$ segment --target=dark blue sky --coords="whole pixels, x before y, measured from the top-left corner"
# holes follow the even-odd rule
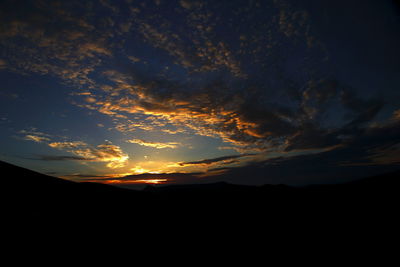
[[[247,184],[284,183],[292,184],[331,183],[354,179],[368,174],[385,172],[400,168],[400,126],[400,52],[400,13],[395,1],[292,1],[288,0],[252,1],[168,1],[164,0],[144,1],[44,1],[2,1],[0,15],[0,159],[45,173],[74,180],[87,180],[121,184],[128,184],[165,182],[170,183],[225,181]]]

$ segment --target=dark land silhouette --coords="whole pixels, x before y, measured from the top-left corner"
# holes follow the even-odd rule
[[[231,220],[248,220],[260,223],[273,220],[277,218],[285,218],[289,224],[295,219],[297,224],[303,220],[313,218],[320,220],[359,218],[364,221],[373,218],[392,220],[399,198],[399,184],[400,172],[394,172],[383,175],[371,177],[348,183],[333,185],[312,185],[304,187],[293,187],[284,185],[245,186],[229,184],[222,182],[210,184],[159,186],[148,186],[142,190],[131,190],[98,183],[78,183],[49,176],[0,161],[1,170],[3,174],[3,195],[7,196],[5,206],[12,214],[31,220],[45,218],[65,218],[69,220],[87,218],[104,218],[108,220],[113,220],[117,218],[128,218],[138,222],[167,220],[171,221],[202,220],[208,223],[212,223],[221,219],[227,222]]]

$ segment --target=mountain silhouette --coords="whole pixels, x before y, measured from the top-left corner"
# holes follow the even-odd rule
[[[142,190],[133,190],[95,183],[78,183],[49,176],[0,161],[1,170],[3,174],[3,193],[8,196],[8,208],[10,212],[31,218],[100,218],[127,218],[135,220],[154,221],[167,218],[177,221],[182,220],[211,220],[222,219],[226,221],[233,220],[253,220],[258,222],[273,218],[289,218],[298,220],[304,217],[331,218],[361,215],[363,219],[367,216],[386,216],[392,214],[399,200],[399,186],[400,172],[396,172],[378,176],[370,177],[350,183],[333,185],[312,185],[304,187],[293,187],[285,185],[245,186],[221,182],[210,184],[155,186],[148,186]]]

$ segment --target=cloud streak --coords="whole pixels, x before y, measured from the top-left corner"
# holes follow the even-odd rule
[[[152,142],[139,139],[129,139],[131,140],[127,140],[126,142],[143,146],[152,147],[157,149],[170,148],[174,149],[181,145],[180,143],[176,142],[168,142],[164,143],[158,142]]]
[[[185,166],[202,165],[209,166],[207,165],[220,164],[229,164],[237,161],[234,160],[238,159],[257,155],[258,154],[244,154],[242,155],[237,155],[225,156],[216,158],[208,159],[204,159],[199,161],[183,162],[177,163],[181,166]]]
[[[46,137],[33,135],[27,135],[23,138],[26,140],[33,141],[39,143],[46,141],[49,141],[50,139]]]
[[[87,158],[75,156],[60,155],[62,156],[44,155],[39,155],[37,159],[39,160],[48,161],[71,161],[69,160],[76,161],[89,161],[92,160]]]

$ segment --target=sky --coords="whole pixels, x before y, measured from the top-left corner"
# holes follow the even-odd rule
[[[326,1],[262,0],[181,1],[165,0],[11,1],[3,0],[0,6],[0,160],[50,175],[76,181],[88,181],[127,186],[150,184],[207,183],[222,181],[239,184],[283,184],[300,185],[343,182],[369,175],[400,169],[400,10],[398,1],[352,0]]]

